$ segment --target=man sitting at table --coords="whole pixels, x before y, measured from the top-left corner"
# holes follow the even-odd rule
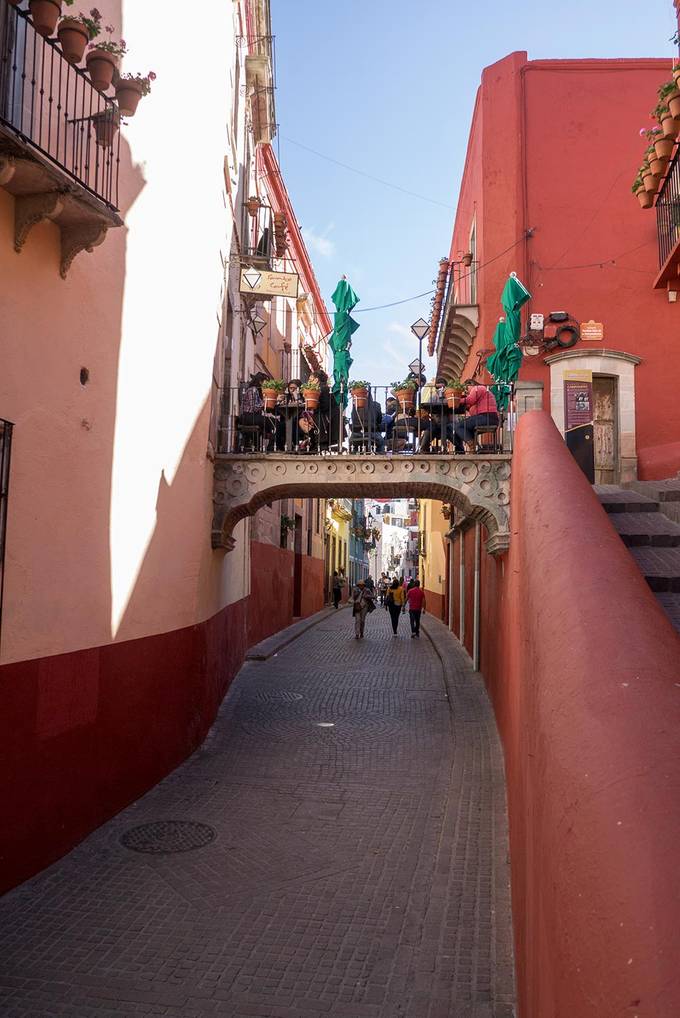
[[[465,452],[464,443],[469,443],[473,441],[476,427],[498,425],[499,421],[498,409],[494,395],[488,387],[481,384],[475,379],[469,379],[464,382],[466,387],[465,394],[460,405],[460,409],[464,409],[467,416],[454,425],[454,446],[455,452],[461,454]]]
[[[421,435],[419,452],[425,453],[429,452],[432,439],[438,439],[443,446],[444,440],[454,441],[454,433],[451,412],[446,403],[443,393],[445,380],[438,377],[432,379],[421,391],[421,406],[430,413],[430,420],[421,422]]]

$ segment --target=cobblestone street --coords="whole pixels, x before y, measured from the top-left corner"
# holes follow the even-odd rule
[[[408,639],[408,616],[402,617],[400,639],[393,639],[385,611],[368,616],[365,641],[354,641],[348,609],[327,616],[271,659],[245,663],[205,744],[183,767],[46,871],[0,901],[0,1012],[4,1018],[109,1018],[137,1015],[249,1018],[513,1018],[513,989],[505,806],[502,758],[491,709],[481,684],[445,627],[427,616],[420,641]],[[162,821],[162,828],[133,829]]]

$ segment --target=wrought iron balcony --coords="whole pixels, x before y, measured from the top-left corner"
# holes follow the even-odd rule
[[[656,282],[657,287],[663,286],[677,275],[680,256],[680,148],[677,148],[658,196],[656,204],[657,229],[659,256],[660,274]]]
[[[0,0],[0,185],[16,197],[15,248],[20,251],[33,224],[49,218],[57,222],[62,234],[61,275],[65,275],[76,253],[100,244],[108,227],[122,224],[117,214],[119,166],[119,113],[116,103],[95,88],[86,73],[66,60],[56,40],[45,38],[36,31],[28,14],[5,0]]]

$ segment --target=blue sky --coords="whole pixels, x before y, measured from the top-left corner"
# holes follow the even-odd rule
[[[284,176],[326,303],[343,272],[361,298],[356,310],[396,301],[431,289],[440,257],[447,254],[473,104],[482,69],[513,50],[527,50],[530,59],[674,55],[669,39],[675,26],[672,0],[653,0],[642,7],[631,0],[572,0],[568,5],[499,0],[465,3],[460,0],[272,0],[273,31],[276,37],[278,148]],[[385,310],[356,314],[361,327],[354,336],[351,376],[382,384],[403,377],[418,349],[409,327],[418,317],[429,317],[429,296]],[[303,149],[302,145],[431,200],[412,197],[361,176]]]

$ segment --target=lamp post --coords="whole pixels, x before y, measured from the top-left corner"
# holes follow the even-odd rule
[[[411,330],[418,339],[419,345],[418,365],[415,371],[417,375],[419,384],[424,366],[422,363],[422,346],[423,340],[429,331],[429,324],[421,317],[411,325]],[[421,420],[420,413],[418,413],[417,433],[418,439],[418,447],[420,447],[421,427]],[[421,403],[420,392],[420,383],[418,389],[417,407],[419,412]],[[412,362],[408,367],[413,371],[414,367]]]

